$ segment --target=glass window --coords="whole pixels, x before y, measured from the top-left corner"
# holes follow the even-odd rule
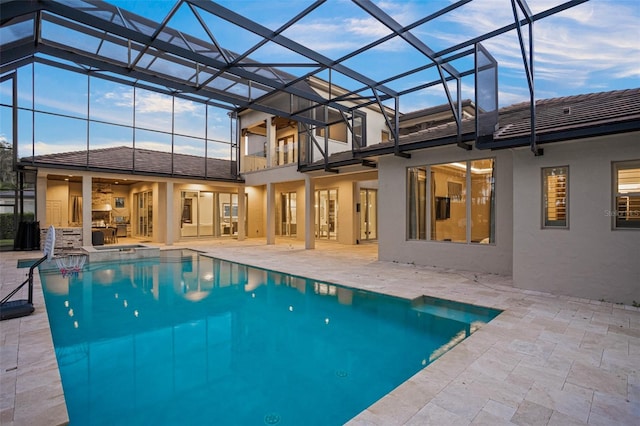
[[[426,167],[414,167],[408,169],[408,239],[414,239],[425,240],[427,235],[426,230],[426,178],[427,174]]]
[[[358,112],[354,112],[353,121],[352,128],[353,126],[353,145],[357,148],[361,148],[366,146],[366,115]]]
[[[278,139],[275,149],[275,165],[284,165],[293,163],[297,162],[296,144],[295,144],[293,135]]]
[[[614,163],[614,181],[615,201],[614,212],[616,228],[631,228],[640,229],[640,160],[628,162]]]
[[[335,123],[329,126],[329,133],[328,138],[335,141],[343,142],[347,143],[347,125],[344,121],[339,111],[334,110],[330,109],[328,112],[328,122],[332,122]],[[316,127],[316,136],[324,137],[325,135],[324,127]]]
[[[494,224],[495,206],[495,183],[494,176],[495,170],[494,163],[495,159],[484,159],[480,160],[471,161],[470,169],[471,179],[471,219],[470,223],[471,229],[471,242],[476,243],[493,243],[495,239],[495,228]]]
[[[296,200],[297,196],[296,192],[284,192],[280,194],[279,204],[276,211],[276,222],[281,225],[276,228],[276,235],[285,236],[297,236]]]
[[[407,207],[408,211],[407,224],[407,239],[489,244],[495,242],[495,159],[477,160],[408,168],[407,183]]]
[[[467,176],[467,163],[451,163],[431,166],[431,229],[431,240],[440,241],[466,242],[467,238],[466,232],[467,228],[467,204],[466,200]]]
[[[568,228],[568,178],[569,166],[563,166],[561,167],[548,167],[542,169],[543,189],[543,227],[564,228]]]
[[[319,239],[337,240],[337,229],[338,197],[337,199],[338,189],[324,189],[316,191],[316,202],[315,206],[316,224],[315,236]]]

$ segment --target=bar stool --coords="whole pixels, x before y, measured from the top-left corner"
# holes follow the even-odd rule
[[[107,228],[104,230],[105,238],[105,243],[109,244],[118,243],[117,239],[116,228]]]

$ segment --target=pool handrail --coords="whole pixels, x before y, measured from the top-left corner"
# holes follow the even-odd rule
[[[29,315],[35,310],[33,306],[33,274],[35,269],[48,258],[48,254],[33,263],[29,269],[28,278],[0,301],[0,320],[9,319]],[[11,302],[8,300],[12,297],[23,287],[28,283],[29,284],[28,293],[28,300],[18,300]]]

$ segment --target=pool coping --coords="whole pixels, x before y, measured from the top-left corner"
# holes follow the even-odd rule
[[[640,308],[566,296],[557,296],[514,288],[508,277],[377,261],[374,252],[328,242],[329,247],[310,251],[295,243],[270,245],[250,240],[243,242],[204,242],[167,246],[160,249],[193,248],[215,257],[348,286],[411,299],[425,295],[504,310],[499,316],[351,420],[350,425],[421,424],[522,424],[534,419],[542,424],[640,424]],[[1,387],[0,422],[4,425],[55,425],[69,423],[38,274],[34,278],[34,303],[37,311],[31,316],[0,322]],[[25,269],[17,269],[17,259],[38,257],[38,252],[3,252],[0,276],[2,295],[10,290],[11,282],[21,282]]]

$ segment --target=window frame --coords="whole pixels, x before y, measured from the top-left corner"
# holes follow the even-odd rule
[[[541,229],[570,229],[570,220],[569,222],[570,214],[570,166],[568,165],[549,166],[541,167]],[[546,195],[548,186],[547,185],[547,177],[552,175],[545,174],[545,171],[553,169],[566,169],[565,176],[564,212],[565,216],[564,221],[558,220],[548,220],[547,217]]]
[[[325,138],[325,128],[328,133],[327,139],[337,143],[348,144],[349,142],[349,131],[348,127],[349,125],[344,119],[339,110],[331,108],[329,108],[327,112],[327,116],[329,120],[329,124],[326,126],[317,126],[315,129],[315,136]]]
[[[635,160],[625,160],[612,162],[612,185],[611,210],[607,212],[609,216],[611,216],[613,230],[625,230],[640,231],[640,220],[635,223],[630,224],[636,226],[622,226],[617,222],[620,217],[618,206],[618,197],[622,195],[617,191],[619,190],[618,183],[618,171],[628,169],[640,169],[640,159]],[[640,216],[640,210],[633,210],[633,213],[627,217],[633,217]],[[631,195],[640,197],[640,191],[636,192],[632,192]],[[628,194],[623,195],[628,197]]]
[[[405,202],[406,214],[405,218],[406,222],[405,237],[405,241],[420,241],[442,243],[463,244],[477,246],[497,246],[496,226],[497,220],[498,195],[496,194],[497,170],[497,159],[494,155],[489,157],[475,158],[456,161],[441,162],[429,164],[420,164],[413,166],[407,167],[405,173],[405,182],[406,198]],[[455,163],[465,164],[465,188],[462,190],[465,192],[466,226],[465,232],[466,236],[465,241],[455,241],[437,240],[432,238],[432,215],[436,214],[434,210],[435,206],[432,205],[433,198],[432,189],[432,167],[443,165],[452,164]],[[493,212],[492,216],[494,223],[492,224],[493,230],[490,234],[490,242],[486,243],[482,243],[472,240],[472,206],[473,200],[469,193],[472,187],[472,179],[471,166],[473,162],[484,160],[492,160],[492,205]],[[412,170],[417,171],[419,168],[425,171],[425,192],[424,196],[425,204],[425,221],[424,238],[420,238],[421,230],[417,229],[414,233],[418,237],[412,237],[411,226],[412,221],[411,216],[413,210],[417,212],[421,211],[419,207],[412,210],[411,206],[417,206],[417,199],[412,203],[410,182]],[[416,218],[416,225],[420,219]]]
[[[367,131],[366,114],[356,109],[353,113],[351,122],[352,144],[353,149],[357,146],[359,148],[363,148],[367,146]],[[356,120],[361,120],[360,131],[361,131],[360,138],[360,142],[357,144],[356,141],[356,135],[355,131],[356,127]]]

